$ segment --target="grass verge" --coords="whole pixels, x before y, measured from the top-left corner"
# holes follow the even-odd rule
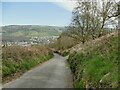
[[[74,75],[74,87],[77,88],[117,88],[118,86],[118,53],[118,36],[115,35],[108,38],[105,38],[104,41],[102,41],[97,44],[92,46],[90,45],[83,50],[79,52],[73,53],[70,56],[68,60],[71,69]]]
[[[50,51],[47,47],[41,46],[25,47],[14,46],[10,47],[5,47],[3,50],[3,54],[2,58],[3,56],[2,69],[2,73],[3,83],[10,80],[6,80],[11,78],[8,77],[14,77],[12,78],[16,77],[17,74],[19,77],[18,73],[22,73],[21,74],[36,66],[37,65],[46,61],[53,57],[53,55],[52,51]]]

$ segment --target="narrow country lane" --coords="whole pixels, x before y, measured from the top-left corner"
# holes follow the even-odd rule
[[[3,88],[70,88],[74,87],[72,85],[72,76],[69,68],[66,63],[65,57],[63,57],[57,54],[54,54],[54,57],[50,60],[31,70],[22,75],[21,77],[15,80],[4,85],[3,84]]]

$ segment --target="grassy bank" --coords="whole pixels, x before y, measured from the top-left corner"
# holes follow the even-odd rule
[[[23,73],[35,66],[47,60],[48,60],[53,57],[53,55],[52,51],[47,48],[48,47],[42,46],[31,46],[25,47],[15,46],[11,46],[9,47],[5,47],[3,48],[2,59],[3,57],[2,72],[3,82],[4,82],[6,77],[13,76],[17,73],[21,72]]]
[[[110,88],[110,87],[114,88],[118,87],[118,37],[117,35],[113,35],[108,38],[103,38],[101,41],[94,44],[92,43],[93,45],[90,44],[82,50],[78,52],[74,53],[71,54],[68,60],[69,64],[74,76],[74,87],[77,88],[102,88],[102,87],[106,88]]]

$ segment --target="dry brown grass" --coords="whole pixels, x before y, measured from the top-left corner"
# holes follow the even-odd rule
[[[69,49],[69,51],[74,52],[74,51],[77,52],[83,51],[83,49],[90,47],[88,48],[92,47],[91,48],[95,46],[99,46],[104,43],[106,43],[109,39],[109,37],[113,36],[117,36],[118,34],[118,32],[112,32],[114,33],[110,33],[103,36],[99,38],[97,38],[94,40],[90,40],[84,44],[80,43]]]
[[[29,46],[25,47],[21,46],[12,46],[4,47],[2,51],[2,60],[3,58],[2,65],[2,69],[3,79],[9,76],[13,76],[17,73],[22,72],[24,72],[41,63],[51,58],[53,55],[52,51],[47,47],[42,45],[41,46],[37,45],[35,46]]]

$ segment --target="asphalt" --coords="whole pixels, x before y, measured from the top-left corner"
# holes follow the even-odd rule
[[[10,82],[3,85],[3,88],[72,88],[73,86],[72,79],[72,75],[70,70],[66,62],[66,58],[61,56],[57,54],[54,54],[54,57],[48,61],[40,65],[39,66],[32,69],[22,75],[22,76],[15,80]]]

